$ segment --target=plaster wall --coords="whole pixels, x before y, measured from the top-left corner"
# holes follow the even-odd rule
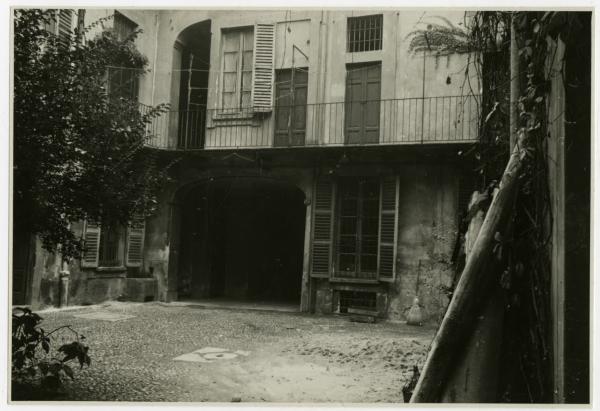
[[[231,28],[252,26],[256,23],[276,23],[275,54],[275,70],[293,67],[308,67],[309,72],[307,104],[320,104],[308,109],[306,143],[341,144],[344,116],[345,80],[348,63],[381,62],[381,98],[385,100],[380,109],[380,143],[398,142],[412,143],[424,141],[473,139],[475,135],[474,98],[448,98],[478,93],[479,86],[473,73],[465,78],[468,55],[457,55],[436,58],[431,52],[417,55],[409,52],[410,33],[417,29],[425,29],[428,23],[440,23],[439,14],[456,24],[462,24],[465,15],[462,11],[374,10],[247,10],[195,10],[118,10],[138,24],[143,31],[137,42],[139,50],[149,58],[149,71],[141,81],[140,101],[147,104],[171,103],[173,108],[177,108],[178,86],[180,61],[176,61],[178,54],[173,51],[175,42],[184,29],[196,23],[211,20],[210,55],[206,149],[218,148],[224,145],[240,147],[272,146],[274,121],[272,114],[230,122],[216,120],[217,109],[221,109],[222,30]],[[356,53],[346,52],[347,18],[376,13],[383,13],[383,37],[382,50]],[[159,130],[161,145],[176,146],[177,133],[168,127],[172,121],[165,117]],[[113,12],[93,10],[99,16]],[[422,96],[439,98],[422,100]],[[322,103],[336,103],[325,107]],[[464,111],[464,115],[457,116],[457,112]]]

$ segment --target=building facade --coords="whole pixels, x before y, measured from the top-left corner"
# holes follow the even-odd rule
[[[126,229],[110,229],[89,221],[72,224],[87,242],[83,259],[70,264],[68,282],[54,258],[37,245],[13,267],[22,271],[13,283],[22,289],[15,299],[34,306],[58,305],[61,287],[70,304],[88,304],[112,299],[176,301],[216,298],[247,301],[292,303],[302,311],[322,313],[347,313],[353,309],[368,310],[390,320],[403,320],[416,295],[430,320],[438,320],[448,301],[447,293],[455,274],[453,257],[460,243],[459,220],[473,186],[461,154],[478,140],[478,79],[465,73],[467,55],[437,56],[433,53],[410,53],[411,32],[441,21],[440,14],[456,25],[465,19],[462,11],[374,10],[93,10],[85,11],[86,23],[115,13],[105,24],[124,35],[142,28],[135,45],[150,60],[147,74],[130,76],[125,68],[116,68],[113,87],[126,87],[143,106],[170,102],[170,109],[148,126],[148,150],[158,151],[167,163],[172,161],[171,180],[164,185],[157,214]]]

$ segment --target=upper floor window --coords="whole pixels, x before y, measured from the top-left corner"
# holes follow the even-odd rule
[[[254,43],[254,31],[253,27],[225,31],[222,33],[223,43],[222,41],[223,62],[222,71],[223,75],[222,90],[222,107],[226,109],[235,109],[251,107],[253,64],[254,57],[253,53]]]
[[[137,101],[139,90],[139,77],[142,71],[142,69],[122,67],[108,67],[108,94],[111,99],[117,99],[121,98],[129,100]]]
[[[57,10],[51,10],[51,18],[46,25],[46,30],[58,37],[59,44],[66,47],[69,43],[69,39],[71,35],[73,16],[73,9],[59,9]]]
[[[382,13],[377,15],[373,15],[348,18],[347,31],[347,52],[362,52],[382,49],[382,37],[383,17]]]
[[[117,11],[115,11],[114,16],[114,31],[118,40],[123,41],[133,34],[133,33],[137,28],[137,24]]]

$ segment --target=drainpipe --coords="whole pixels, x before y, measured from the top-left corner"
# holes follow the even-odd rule
[[[158,49],[158,41],[160,25],[159,15],[160,11],[155,14],[155,26],[156,28],[154,54],[152,74],[153,74],[152,82],[151,105],[154,106],[155,98],[155,94],[156,72],[157,61]]]
[[[421,144],[423,143],[424,137],[424,116],[425,94],[425,87],[426,65],[426,51],[424,50],[423,62],[422,73],[422,103],[421,136]],[[427,44],[428,50],[432,50],[427,36],[427,32],[424,32],[424,36]],[[427,30],[431,30],[430,24],[427,28]]]
[[[70,274],[68,262],[61,257],[61,269],[59,273],[60,285],[60,290],[59,307],[65,307],[68,305],[69,283]]]
[[[59,307],[65,307],[68,305],[69,285],[70,272],[69,267],[68,259],[63,256],[62,251],[60,254],[60,260],[59,283]],[[70,229],[70,224],[68,224],[66,229]]]

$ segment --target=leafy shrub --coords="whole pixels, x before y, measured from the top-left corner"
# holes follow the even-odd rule
[[[39,325],[44,319],[27,308],[14,308],[12,316],[12,400],[47,399],[58,395],[62,386],[62,380],[67,377],[74,379],[74,371],[70,364],[74,359],[79,363],[80,369],[85,365],[90,366],[91,360],[88,354],[88,346],[84,344],[85,337],[74,330],[68,325],[59,327],[48,332]],[[72,332],[75,338],[72,342],[62,345],[56,349],[52,349],[51,343],[64,331]]]

